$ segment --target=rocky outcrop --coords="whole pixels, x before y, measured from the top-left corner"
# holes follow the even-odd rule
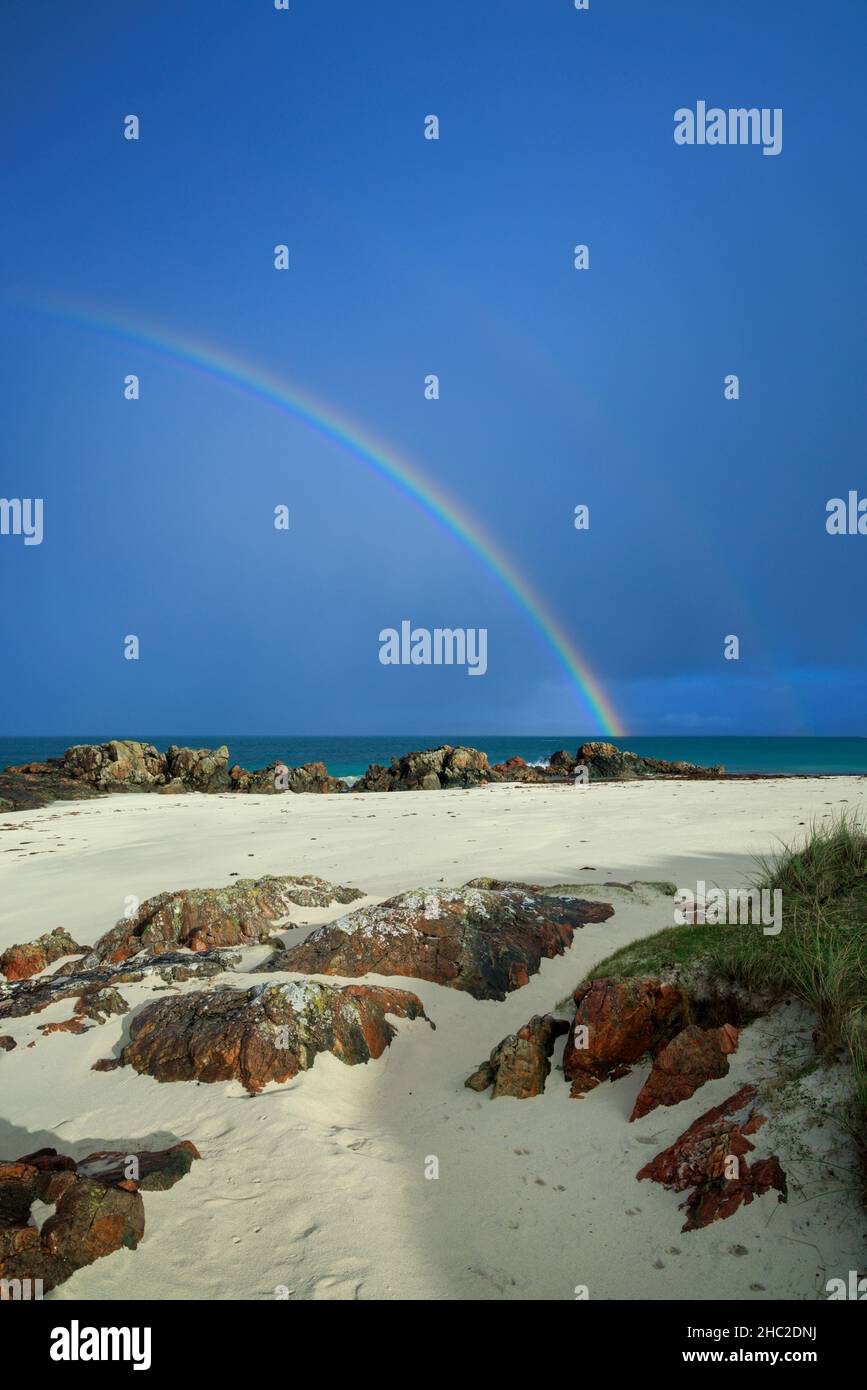
[[[553,752],[547,765],[528,764],[517,756],[490,767],[486,753],[472,748],[445,745],[392,758],[389,766],[374,764],[349,788],[344,780],[331,776],[323,762],[309,762],[295,768],[279,762],[252,772],[235,763],[230,769],[228,748],[194,749],[172,745],[164,755],[152,746],[133,740],[113,740],[101,745],[77,745],[67,749],[63,757],[6,769],[0,776],[0,812],[43,806],[54,800],[93,796],[122,791],[177,793],[189,792],[308,793],[383,792],[481,786],[493,781],[548,784],[572,779],[578,762],[585,762],[590,778],[609,779],[664,776],[679,777],[719,777],[725,772],[721,767],[703,768],[686,762],[668,762],[622,751],[607,742],[585,743],[574,757],[567,749]]]
[[[492,1051],[489,1058],[465,1081],[465,1086],[479,1092],[492,1088],[492,1098],[509,1096],[520,1099],[532,1098],[542,1093],[551,1068],[550,1060],[557,1038],[569,1032],[569,1023],[550,1015],[536,1015],[515,1034],[507,1036]]]
[[[630,1120],[640,1118],[659,1106],[672,1106],[689,1097],[707,1081],[725,1076],[729,1069],[728,1058],[738,1047],[738,1029],[727,1023],[718,1028],[704,1029],[690,1024],[656,1053],[650,1075],[637,1096]]]
[[[31,1281],[27,1293],[34,1298],[33,1281],[40,1281],[44,1293],[63,1283],[78,1270],[122,1248],[135,1249],[144,1234],[145,1214],[139,1187],[169,1187],[189,1170],[192,1160],[201,1156],[192,1144],[185,1143],[159,1153],[94,1153],[78,1163],[53,1149],[43,1149],[12,1162],[0,1161],[0,1281],[0,1300],[21,1295],[14,1281]],[[40,1229],[31,1221],[31,1209],[37,1200],[55,1208]],[[143,1175],[140,1181],[128,1176],[132,1171]]]
[[[182,950],[151,955],[144,952],[120,964],[98,963],[85,967],[86,962],[70,962],[50,975],[0,986],[0,1020],[22,1017],[41,1012],[52,1004],[68,999],[85,1000],[77,1015],[82,1025],[75,1031],[84,1031],[86,1017],[100,1023],[109,1013],[122,1011],[117,1002],[123,1003],[121,995],[113,999],[109,992],[120,986],[152,978],[166,984],[212,979],[240,964],[241,956],[236,952],[221,950],[197,953]]]
[[[399,758],[392,758],[390,768],[372,764],[364,775],[353,784],[352,792],[380,792],[414,790],[438,790],[451,787],[472,787],[491,780],[492,772],[486,754],[474,749],[444,745],[438,748],[408,753]]]
[[[38,809],[57,801],[91,799],[105,794],[79,781],[62,773],[62,759],[57,759],[45,764],[29,764],[8,768],[0,773],[0,813]]]
[[[570,1082],[572,1097],[580,1097],[606,1079],[613,1080],[628,1074],[634,1064],[647,1054],[662,1047],[682,1028],[688,1014],[688,1002],[681,990],[654,979],[629,979],[622,981],[601,977],[579,987],[575,992],[576,1014],[571,1026],[563,1060],[564,1074]]]
[[[324,762],[311,762],[295,767],[282,763],[272,763],[265,768],[250,772],[237,764],[232,767],[229,774],[232,790],[256,794],[276,794],[289,791],[296,794],[309,793],[319,794],[345,792],[348,786],[341,779],[330,776]]]
[[[543,960],[562,953],[571,943],[574,931],[587,923],[604,921],[614,913],[610,905],[568,897],[534,896],[513,885],[496,892],[476,888],[413,890],[375,906],[362,908],[315,930],[300,944],[286,951],[282,969],[306,973],[356,977],[371,973],[414,977],[468,992],[478,999],[500,999],[528,982]]]
[[[549,756],[549,768],[552,773],[569,777],[573,775],[578,760],[576,756],[565,750],[557,750]]]
[[[691,1125],[671,1146],[660,1153],[639,1171],[637,1178],[656,1181],[678,1192],[692,1189],[686,1202],[687,1218],[681,1230],[686,1232],[704,1227],[717,1220],[727,1218],[742,1205],[751,1203],[754,1197],[775,1189],[783,1202],[787,1197],[786,1178],[776,1155],[750,1165],[745,1156],[755,1148],[750,1138],[767,1120],[756,1109],[757,1091],[748,1084],[720,1105],[709,1110]]]
[[[59,1172],[43,1176],[29,1165],[16,1164],[14,1178],[9,1173],[9,1165],[0,1165],[0,1186],[14,1187],[22,1196],[33,1192],[25,1212],[15,1213],[6,1221],[0,1215],[0,1280],[39,1280],[47,1292],[66,1281],[77,1270],[124,1247],[135,1250],[144,1232],[144,1206],[139,1191],[107,1186],[71,1172]],[[37,1198],[55,1207],[54,1212],[39,1230],[29,1223],[30,1206]]]
[[[131,740],[113,740],[101,745],[75,745],[66,750],[62,762],[62,770],[65,775],[100,789],[114,791],[140,788],[150,789],[167,781],[167,759],[154,746]]]
[[[66,1019],[39,1026],[39,1031],[46,1035],[61,1032],[80,1034],[86,1032],[91,1024],[101,1025],[107,1021],[109,1017],[123,1015],[129,1011],[129,1005],[116,988],[97,985],[90,985],[85,987],[77,997],[72,1016]]]
[[[488,877],[478,877],[467,882],[464,888],[478,888],[498,892],[518,889],[526,895],[543,897],[568,898],[582,898],[589,888],[594,890],[600,887],[616,887],[633,892],[634,884],[642,882],[636,880],[631,884],[622,884],[608,883],[600,885],[586,882],[582,884],[564,883],[549,885],[499,879]],[[654,883],[649,887],[656,888]]]
[[[163,755],[156,747],[132,740],[113,740],[101,745],[74,745],[60,758],[8,768],[0,776],[0,811],[35,808],[55,800],[102,795],[122,791],[174,793],[198,792],[207,793],[230,792],[273,793],[286,790],[298,793],[346,792],[346,783],[330,775],[323,762],[311,762],[298,767],[287,767],[285,777],[277,784],[275,778],[279,763],[251,773],[236,763],[229,770],[229,750],[225,745],[215,749],[196,749],[171,745]]]
[[[185,789],[209,792],[230,790],[230,782],[228,770],[229,751],[225,744],[216,750],[194,749],[172,745],[167,749],[165,773],[166,781],[179,781]]]
[[[148,1004],[133,1017],[129,1042],[120,1055],[122,1063],[164,1082],[192,1080],[208,1083],[238,1080],[252,1095],[271,1082],[283,1082],[312,1066],[318,1053],[328,1051],[350,1066],[380,1057],[396,1034],[385,1014],[411,1019],[426,1018],[420,999],[406,991],[359,985],[336,987],[305,980],[261,985],[242,991],[226,987],[205,992],[197,992]]]
[[[491,769],[492,780],[503,782],[542,783],[551,781],[552,777],[547,768],[533,764],[528,764],[521,756],[513,756],[504,762],[496,764]]]
[[[132,917],[122,919],[96,942],[84,964],[123,961],[143,950],[153,954],[183,946],[197,952],[223,947],[247,946],[269,940],[276,921],[288,915],[292,906],[319,907],[352,902],[364,896],[360,890],[333,885],[312,875],[265,876],[259,880],[240,879],[227,887],[216,889],[191,889],[165,893],[146,900]]]
[[[587,742],[577,749],[577,762],[586,766],[591,780],[631,780],[650,777],[672,777],[689,779],[716,778],[723,776],[725,769],[720,765],[705,767],[681,761],[672,762],[651,758],[645,758],[631,752],[621,750],[609,742]]]
[[[0,957],[0,973],[4,974],[9,982],[28,978],[44,970],[49,965],[65,956],[82,954],[85,949],[76,943],[64,929],[59,927],[31,942],[10,946]]]

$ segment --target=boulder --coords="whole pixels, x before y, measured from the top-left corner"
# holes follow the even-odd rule
[[[655,1055],[651,1072],[636,1099],[630,1120],[640,1118],[659,1106],[672,1106],[689,1097],[707,1081],[725,1076],[729,1069],[728,1057],[738,1046],[738,1029],[727,1023],[718,1028],[704,1029],[691,1025],[680,1032]]]
[[[628,979],[623,981],[601,977],[577,988],[574,995],[576,1011],[564,1053],[564,1074],[571,1083],[571,1095],[578,1098],[606,1079],[614,1080],[627,1074],[642,1057],[667,1042],[684,1024],[688,1010],[687,997],[677,988],[654,979]]]
[[[182,946],[198,952],[221,947],[247,946],[269,940],[276,921],[287,916],[292,906],[323,906],[354,901],[364,896],[360,890],[333,885],[312,875],[267,876],[257,880],[241,879],[220,889],[187,889],[164,893],[143,902],[135,914],[120,921],[99,939],[84,963],[120,962],[144,950],[152,954]]]
[[[123,1153],[115,1151],[95,1152],[79,1162],[48,1147],[9,1163],[0,1161],[0,1281],[0,1300],[16,1297],[13,1281],[40,1280],[43,1292],[62,1284],[76,1271],[124,1247],[135,1250],[145,1230],[144,1206],[138,1188],[155,1189],[170,1187],[188,1171],[193,1160],[201,1157],[194,1145],[185,1141],[165,1151]],[[31,1220],[31,1208],[37,1200],[56,1208],[39,1230]]]
[[[491,778],[496,781],[505,782],[542,783],[552,780],[547,769],[536,765],[527,764],[525,760],[518,756],[514,756],[502,763],[496,764],[491,768]]]
[[[582,744],[577,751],[577,760],[586,766],[591,780],[630,780],[647,777],[673,777],[690,779],[717,778],[725,775],[723,766],[704,767],[686,762],[672,762],[651,758],[645,758],[632,752],[621,750],[609,742],[596,741]]]
[[[323,762],[310,762],[297,767],[291,767],[284,763],[273,763],[264,768],[251,772],[237,764],[232,767],[229,775],[232,790],[257,794],[277,794],[283,792],[322,794],[344,792],[347,788],[342,780],[331,776]],[[278,782],[278,770],[282,773]]]
[[[231,785],[228,771],[229,749],[224,745],[215,750],[172,746],[167,749],[165,776],[167,782],[177,781],[189,790],[212,792],[229,790]]]
[[[740,1205],[751,1203],[754,1197],[775,1189],[781,1201],[788,1199],[786,1177],[775,1154],[750,1166],[745,1156],[756,1147],[749,1139],[767,1120],[756,1109],[757,1091],[747,1084],[720,1105],[705,1112],[669,1147],[661,1152],[637,1173],[638,1179],[656,1181],[675,1191],[692,1190],[684,1205],[687,1212],[683,1232],[699,1229],[731,1215]]]
[[[492,773],[486,754],[476,749],[444,745],[437,748],[412,752],[391,760],[391,766],[386,768],[374,763],[352,786],[353,792],[371,792],[417,790],[438,790],[443,788],[476,786],[491,779]]]
[[[482,1063],[475,1073],[466,1080],[465,1086],[480,1092],[492,1087],[492,1098],[509,1096],[520,1099],[532,1098],[542,1093],[551,1068],[550,1060],[557,1038],[569,1032],[569,1023],[549,1015],[536,1015],[515,1034],[507,1036],[492,1051],[488,1060]]]
[[[67,955],[81,955],[85,949],[76,943],[64,929],[59,927],[31,942],[10,946],[0,957],[0,971],[10,981],[25,979],[39,973],[49,965]]]
[[[75,745],[65,751],[62,762],[63,774],[98,788],[112,791],[136,789],[152,789],[166,781],[167,759],[154,746],[131,740],[113,740],[101,745]]]
[[[75,1165],[78,1173],[108,1186],[119,1186],[128,1181],[135,1181],[139,1190],[168,1190],[189,1172],[193,1162],[201,1159],[201,1154],[194,1144],[186,1139],[165,1150],[132,1153],[114,1150],[93,1152]]]
[[[135,1250],[144,1232],[144,1205],[138,1190],[107,1186],[71,1171],[44,1173],[29,1165],[20,1165],[23,1169],[20,1185],[22,1199],[32,1191],[31,1202],[37,1198],[55,1207],[54,1213],[46,1220],[40,1231],[28,1224],[30,1207],[28,1202],[26,1222],[0,1224],[0,1280],[41,1280],[43,1289],[48,1291],[63,1283],[77,1270],[124,1247]]]
[[[533,895],[513,884],[495,892],[476,888],[414,890],[398,895],[378,905],[361,908],[315,930],[298,945],[286,951],[281,969],[297,972],[355,977],[371,973],[414,977],[468,992],[478,999],[504,999],[507,993],[524,985],[538,970],[542,959],[560,955],[571,943],[574,931],[587,923],[604,921],[614,913],[611,905],[567,897]]]
[[[549,768],[551,772],[566,776],[572,776],[577,763],[577,757],[566,750],[557,750],[549,756]]]
[[[413,1019],[426,1018],[420,999],[406,991],[355,984],[341,988],[304,980],[260,985],[244,991],[226,987],[169,998],[146,1005],[132,1018],[130,1040],[121,1053],[121,1062],[162,1082],[193,1080],[211,1083],[239,1080],[252,1095],[271,1082],[283,1082],[312,1066],[318,1053],[328,1051],[350,1066],[380,1057],[396,1034],[385,1014]]]

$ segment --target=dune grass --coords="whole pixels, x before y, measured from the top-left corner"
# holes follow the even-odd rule
[[[859,1100],[867,1115],[867,827],[856,818],[846,814],[812,826],[803,844],[786,847],[776,856],[758,861],[755,887],[782,890],[782,931],[774,938],[748,928],[738,929],[719,940],[709,954],[710,967],[748,987],[793,993],[816,1013],[819,1025],[817,1044],[828,1055],[845,1049],[854,1067]]]

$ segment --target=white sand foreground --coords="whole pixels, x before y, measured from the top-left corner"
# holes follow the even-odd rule
[[[251,1099],[239,1085],[162,1084],[127,1070],[95,1074],[92,1061],[111,1055],[128,1029],[129,1015],[79,1036],[38,1034],[37,1025],[69,1016],[69,1003],[2,1025],[19,1046],[0,1058],[0,1155],[11,1158],[49,1143],[79,1158],[95,1148],[161,1147],[189,1137],[204,1157],[171,1191],[145,1194],[147,1232],[137,1252],[122,1251],[74,1275],[52,1298],[377,1299],[572,1299],[581,1284],[593,1299],[811,1299],[825,1296],[825,1281],[863,1267],[867,1224],[856,1203],[852,1152],[831,1124],[774,1114],[756,1138],[756,1156],[778,1152],[791,1188],[786,1206],[771,1193],[708,1229],[681,1235],[680,1197],[634,1175],[702,1113],[748,1081],[761,1081],[809,1052],[811,1019],[791,1006],[745,1029],[728,1077],[703,1086],[690,1101],[627,1123],[647,1067],[576,1102],[555,1068],[543,1096],[524,1102],[465,1090],[463,1081],[502,1037],[556,1004],[611,950],[672,924],[671,898],[599,888],[596,895],[616,906],[612,920],[577,931],[572,948],[502,1002],[484,1002],[426,982],[366,977],[417,991],[437,1028],[397,1019],[398,1036],[380,1061],[350,1068],[323,1054],[310,1072]],[[690,888],[699,880],[739,887],[752,870],[752,857],[802,833],[811,819],[866,806],[867,779],[839,778],[560,787],[493,786],[472,791],[356,796],[116,796],[0,818],[0,949],[62,925],[81,943],[91,943],[122,915],[128,897],[270,873],[311,873],[365,889],[373,901],[415,886],[456,886],[478,875],[551,883],[664,878]],[[289,942],[346,909],[295,912]],[[810,1078],[830,1102],[841,1080],[839,1069]],[[122,989],[133,1008],[153,995],[145,984]],[[238,973],[223,978],[239,986],[276,977]],[[429,1156],[439,1160],[439,1178],[424,1176]],[[268,953],[259,948],[245,955],[245,967]]]

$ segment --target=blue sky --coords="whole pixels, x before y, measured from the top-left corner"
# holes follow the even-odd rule
[[[568,0],[294,1],[288,14],[264,0],[155,0],[144,7],[46,0],[4,12],[0,207],[0,367],[5,427],[0,496],[44,498],[43,545],[0,535],[1,734],[158,730],[321,733],[594,731],[589,711],[538,630],[475,554],[351,454],[242,391],[134,345],[27,307],[66,300],[231,353],[315,396],[405,457],[483,525],[559,618],[631,733],[863,733],[866,687],[864,585],[867,538],[826,535],[825,501],[867,487],[864,465],[863,97],[854,58],[867,36],[862,0],[831,3],[598,0],[579,13]],[[676,147],[672,113],[701,99],[717,105],[783,108],[783,153],[771,159],[754,147]],[[488,672],[381,666],[377,634],[407,617],[416,625],[488,628]],[[140,374],[141,400],[123,400],[123,377]],[[573,270],[572,247],[590,245],[590,271]],[[741,400],[723,400],[723,376],[740,375]],[[273,246],[288,243],[292,269],[274,271]],[[141,660],[123,660],[125,634],[141,637]],[[591,506],[590,531],[573,529],[575,504]],[[740,636],[741,661],[723,660],[723,638]],[[126,114],[141,117],[140,141],[122,139]],[[274,532],[273,507],[290,507],[290,531]],[[424,116],[440,117],[440,141],[423,140]],[[425,401],[423,379],[438,373],[442,399]]]

